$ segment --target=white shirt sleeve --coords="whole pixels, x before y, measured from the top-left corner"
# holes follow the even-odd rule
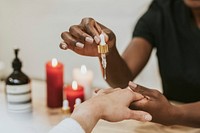
[[[65,119],[62,121],[52,129],[48,132],[50,133],[85,133],[85,132],[82,128],[80,124],[78,122],[71,118],[66,118],[68,119]]]

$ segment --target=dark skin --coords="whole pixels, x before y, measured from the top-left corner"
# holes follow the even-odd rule
[[[186,5],[187,6],[191,9],[194,19],[194,21],[199,29],[200,29],[200,1],[196,0],[184,0],[184,2]]]
[[[158,90],[150,89],[147,88],[139,85],[137,85],[131,82],[129,82],[129,87],[130,87],[136,92],[142,94],[145,98],[136,102],[133,102],[130,106],[131,109],[137,110],[141,110],[149,112],[152,116],[152,122],[159,123],[165,125],[181,125],[195,127],[199,128],[200,126],[200,116],[199,112],[200,102],[197,102],[188,104],[180,105],[176,106],[171,104],[165,97],[165,96],[161,94]]]
[[[67,45],[67,48],[72,50],[77,53],[81,55],[90,56],[94,56],[99,57],[99,60],[101,60],[100,55],[97,51],[97,46],[99,42],[96,42],[93,38],[93,42],[90,42],[86,41],[86,37],[94,38],[99,36],[99,35],[102,31],[108,35],[106,43],[109,45],[109,52],[107,56],[107,79],[106,79],[110,86],[115,87],[113,88],[119,87],[123,88],[127,87],[129,81],[134,79],[143,68],[147,62],[150,56],[152,49],[151,44],[149,44],[149,42],[142,38],[133,38],[126,50],[124,52],[122,56],[119,53],[116,47],[116,38],[113,32],[109,29],[95,21],[94,19],[90,18],[84,18],[79,25],[74,25],[70,27],[69,32],[63,32],[61,35],[62,38]],[[76,42],[80,42],[84,44],[84,48],[80,48],[76,46]],[[100,30],[97,30],[96,25],[100,26]],[[123,73],[116,73],[116,71],[119,71]],[[133,62],[132,57],[136,57],[135,58]],[[59,46],[63,49],[62,44]],[[89,29],[91,31],[86,31]],[[112,67],[114,66],[119,66],[117,67]],[[115,59],[117,60],[112,60]]]
[[[109,46],[109,52],[107,56],[107,77],[106,81],[114,88],[119,87],[124,88],[128,85],[129,81],[132,81],[140,72],[144,67],[148,61],[152,51],[152,45],[148,41],[143,38],[138,37],[134,37],[130,42],[128,46],[122,55],[120,55],[116,47],[116,38],[114,33],[108,28],[99,23],[91,18],[84,18],[79,25],[74,25],[70,27],[69,31],[63,32],[61,36],[64,42],[60,46],[63,50],[70,49],[78,54],[86,56],[93,56],[98,57],[101,62],[100,56],[97,51],[97,46],[100,41],[99,36],[102,32],[105,33],[106,42]],[[200,114],[199,110],[200,106],[200,102],[185,104],[178,106],[171,105],[165,97],[159,92],[155,90],[150,90],[144,87],[137,87],[136,92],[143,94],[146,98],[138,102],[132,104],[132,108],[143,110],[149,112],[153,117],[153,122],[154,122],[166,125],[182,125],[194,127],[200,127]],[[200,28],[200,1],[194,0],[184,0],[185,4],[190,8],[193,14],[194,18],[194,23]],[[85,46],[81,48],[76,45],[77,42],[80,42]],[[159,110],[159,113],[155,113]]]

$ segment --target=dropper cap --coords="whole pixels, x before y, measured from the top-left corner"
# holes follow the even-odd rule
[[[19,60],[18,55],[19,50],[17,47],[15,50],[14,48],[15,59],[13,60],[12,65],[13,69],[18,70],[20,70],[22,66],[22,62]]]

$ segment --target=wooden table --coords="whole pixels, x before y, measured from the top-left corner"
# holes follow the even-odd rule
[[[5,87],[4,82],[0,82],[0,132],[3,133],[46,133],[55,125],[68,116],[62,114],[61,109],[51,109],[47,108],[46,103],[46,84],[44,81],[36,80],[32,80],[32,94],[33,106],[33,110],[31,113],[21,114],[17,114],[9,113],[7,110],[6,98],[5,93]],[[93,131],[93,133],[132,133],[134,132],[134,128],[139,124],[137,121],[131,120],[121,121],[123,122],[112,123],[101,120],[100,120],[97,124]]]

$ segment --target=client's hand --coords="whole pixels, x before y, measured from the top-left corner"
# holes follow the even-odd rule
[[[79,122],[80,124],[86,132],[91,132],[91,131],[98,121],[100,119],[102,119],[113,122],[121,121],[127,119],[133,119],[141,121],[150,121],[152,118],[150,114],[146,112],[142,111],[131,110],[130,111],[129,106],[131,102],[140,100],[144,98],[141,94],[133,92],[132,90],[127,88],[123,89],[118,88],[116,89],[99,90],[100,95],[98,95],[84,102],[75,108],[74,112],[72,113],[71,118],[72,118]]]

